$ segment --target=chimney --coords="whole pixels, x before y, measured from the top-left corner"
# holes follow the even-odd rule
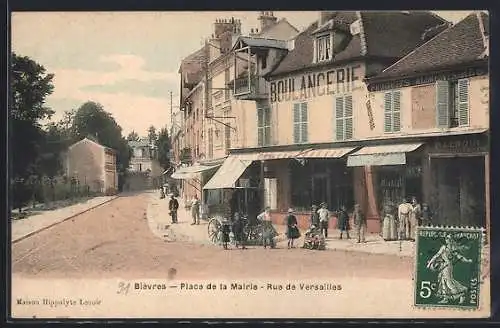
[[[319,12],[318,21],[318,27],[319,27],[326,23],[329,19],[333,17],[336,13],[335,11],[321,11]]]
[[[261,31],[272,25],[276,24],[277,20],[277,17],[275,17],[273,12],[271,11],[261,11],[258,19],[260,20],[260,27]]]

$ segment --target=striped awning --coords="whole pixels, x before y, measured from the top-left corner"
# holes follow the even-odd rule
[[[406,164],[406,153],[408,153],[416,150],[424,144],[422,143],[413,143],[409,144],[397,144],[374,146],[365,147],[348,156],[347,166],[351,167],[360,166],[372,166],[395,165],[402,165]]]
[[[216,189],[235,188],[236,182],[241,176],[247,168],[253,161],[258,159],[258,154],[254,153],[255,154],[241,154],[229,155],[225,160],[221,167],[217,171],[211,179],[204,185],[203,189]]]
[[[258,160],[269,160],[286,159],[295,158],[303,151],[276,151],[272,152],[263,152],[259,153]]]
[[[355,149],[355,147],[347,147],[343,148],[336,148],[316,149],[312,149],[301,152],[300,154],[295,157],[298,158],[340,158],[344,156]]]
[[[186,167],[182,167],[176,170],[171,176],[174,179],[184,180],[185,179],[193,179],[197,178],[200,173],[219,167],[220,165],[207,166],[205,165],[194,165]]]

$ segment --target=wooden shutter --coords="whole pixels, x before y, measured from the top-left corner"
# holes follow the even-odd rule
[[[448,128],[450,125],[450,109],[449,102],[450,98],[449,91],[449,81],[436,81],[436,102],[437,127],[444,128]]]
[[[257,130],[258,130],[258,146],[263,146],[264,144],[264,128],[259,127]]]
[[[294,143],[299,143],[300,141],[300,124],[301,112],[301,108],[299,103],[295,103],[293,109],[293,131]]]
[[[468,79],[460,79],[457,84],[458,90],[458,101],[459,99],[458,108],[458,112],[459,126],[465,126],[469,125],[469,83]]]
[[[401,91],[394,91],[392,97],[393,98],[392,109],[393,120],[392,124],[393,132],[400,132],[401,128]]]
[[[392,132],[392,92],[386,92],[384,95],[384,131],[387,132]]]
[[[305,102],[301,104],[301,142],[307,142],[308,140],[308,113],[307,102],[306,104]]]
[[[335,104],[336,122],[336,129],[335,133],[336,137],[336,140],[340,141],[343,140],[344,136],[344,98],[342,97],[337,97],[336,100]]]
[[[345,97],[344,120],[345,120],[344,125],[345,134],[344,139],[347,140],[352,139],[353,133],[353,111],[352,96],[347,96]]]

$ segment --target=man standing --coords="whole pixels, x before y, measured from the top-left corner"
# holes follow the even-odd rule
[[[355,204],[354,208],[353,219],[354,223],[356,227],[357,235],[357,243],[365,243],[365,237],[366,227],[367,225],[366,218],[363,213],[359,204]]]
[[[326,203],[322,203],[319,210],[318,210],[320,225],[320,230],[324,237],[327,238],[328,236],[328,229],[329,225],[330,213],[327,208],[327,204]]]
[[[199,224],[200,217],[199,219],[199,217],[200,203],[198,199],[198,196],[195,194],[192,201],[191,202],[191,212],[193,220],[193,223],[190,225],[194,225]]]
[[[411,237],[410,213],[412,210],[412,206],[409,202],[407,198],[405,197],[402,204],[400,204],[398,208],[399,237],[400,241]]]
[[[415,240],[416,236],[415,234],[417,225],[420,225],[422,211],[421,206],[418,202],[416,197],[414,197],[413,196],[411,206],[412,204],[412,209],[410,213],[410,226],[411,234],[409,237],[413,240]]]
[[[172,193],[171,198],[169,201],[169,209],[171,217],[172,223],[176,223],[178,222],[177,218],[177,214],[179,206],[179,204],[177,200]]]

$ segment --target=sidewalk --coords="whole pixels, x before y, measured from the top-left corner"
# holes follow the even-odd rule
[[[34,211],[29,217],[22,219],[11,220],[11,241],[16,242],[25,238],[35,233],[50,227],[96,207],[112,200],[120,196],[103,196],[89,199],[83,202],[69,206],[53,210],[41,211]]]

